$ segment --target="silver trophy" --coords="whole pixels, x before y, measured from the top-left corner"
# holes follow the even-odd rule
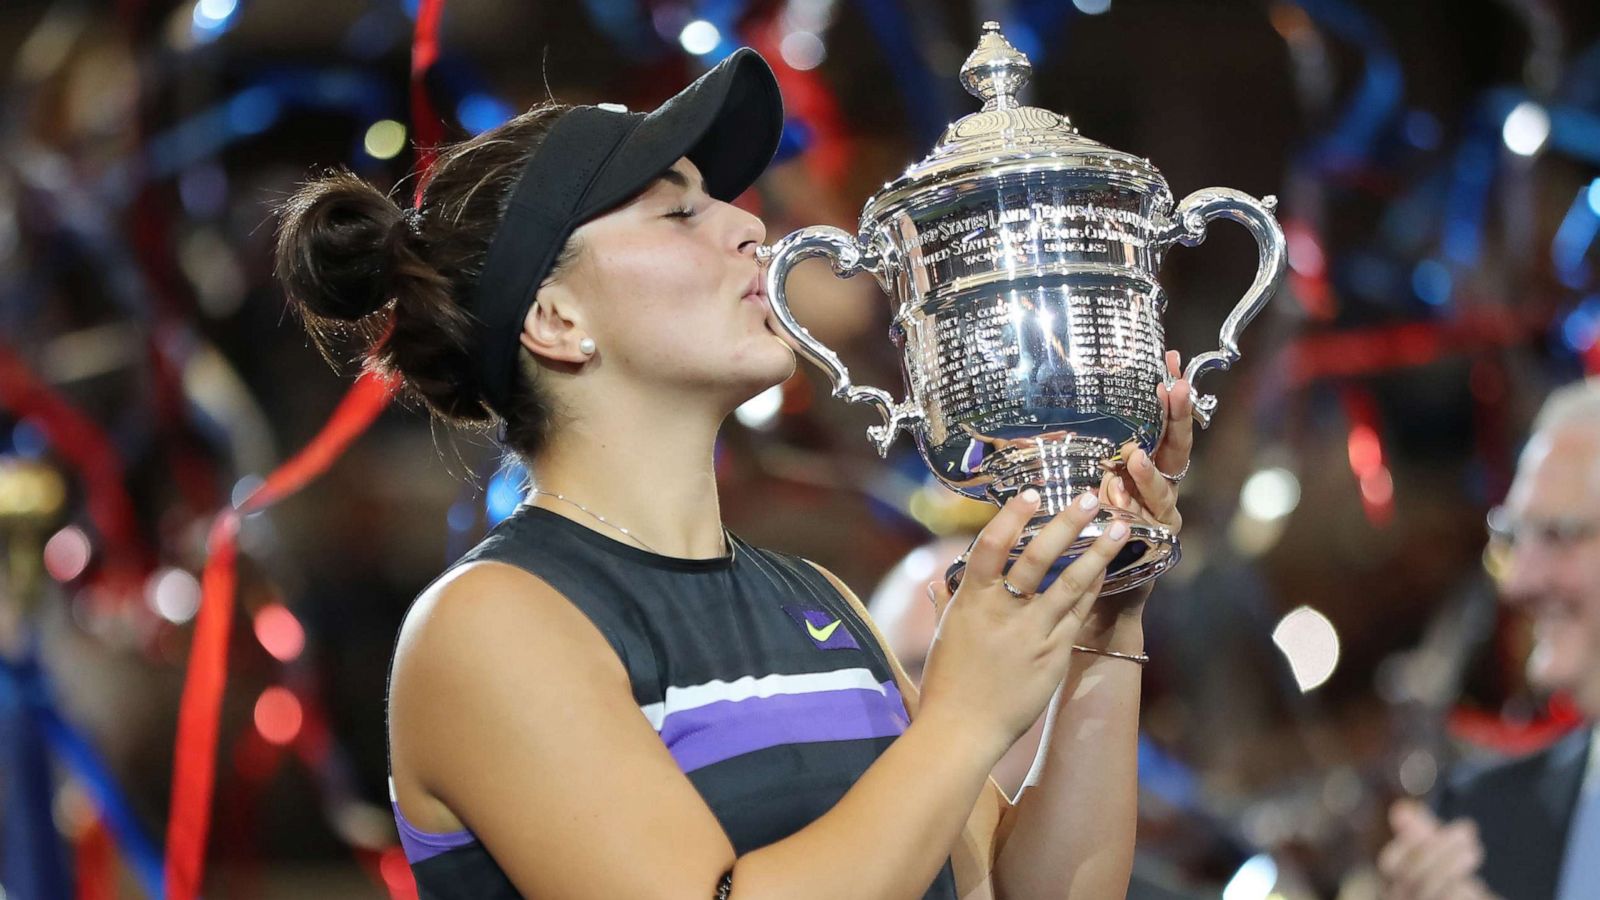
[[[961,82],[984,106],[949,126],[931,153],[873,196],[861,213],[859,235],[823,226],[799,229],[769,249],[766,289],[778,323],[800,353],[829,375],[835,397],[875,405],[885,421],[867,432],[883,455],[901,428],[910,429],[929,468],[949,489],[1000,504],[1028,486],[1038,489],[1044,501],[1012,557],[1080,492],[1097,488],[1129,441],[1151,452],[1160,438],[1165,418],[1155,388],[1169,377],[1163,363],[1165,295],[1155,277],[1169,246],[1200,244],[1210,219],[1227,218],[1247,226],[1260,247],[1256,279],[1221,326],[1220,349],[1191,358],[1184,374],[1192,385],[1206,371],[1229,368],[1239,357],[1237,338],[1273,294],[1283,274],[1286,243],[1271,211],[1276,202],[1220,187],[1197,191],[1176,204],[1164,178],[1147,161],[1083,138],[1064,116],[1016,100],[1032,68],[991,21],[961,70]],[[869,271],[897,305],[890,337],[900,347],[908,398],[897,403],[884,389],[854,385],[840,358],[795,321],[783,291],[791,266],[816,255],[826,257],[841,278]],[[1151,517],[1107,505],[1049,575],[1050,580],[1115,520],[1127,523],[1133,536],[1108,571],[1103,593],[1127,590],[1156,577],[1179,559],[1178,537]],[[1194,392],[1194,415],[1201,427],[1209,424],[1217,398]],[[954,588],[964,567],[964,556],[947,574]]]

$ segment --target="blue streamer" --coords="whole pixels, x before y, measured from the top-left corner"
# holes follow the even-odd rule
[[[1314,21],[1334,35],[1361,47],[1364,57],[1364,69],[1361,81],[1333,127],[1304,151],[1305,160],[1316,169],[1330,173],[1354,171],[1366,165],[1382,133],[1396,120],[1404,90],[1403,73],[1394,51],[1376,20],[1360,9],[1342,0],[1294,0]]]
[[[799,157],[813,144],[813,134],[809,125],[799,118],[786,118],[778,147],[773,160],[774,165]]]
[[[892,76],[905,102],[916,144],[930,144],[943,132],[953,115],[942,100],[947,94],[932,72],[920,49],[911,38],[912,30],[896,0],[860,0],[859,5],[882,49],[882,56],[889,64]]]
[[[391,116],[399,109],[398,98],[385,79],[356,69],[287,69],[266,74],[225,101],[187,119],[167,131],[156,134],[147,143],[142,155],[140,173],[145,179],[164,179],[213,156],[232,144],[260,134],[277,124],[287,108],[348,111],[369,122]],[[123,179],[129,174],[124,170],[117,173]]]
[[[1454,264],[1468,266],[1476,262],[1481,251],[1483,225],[1498,157],[1500,153],[1498,129],[1489,131],[1478,127],[1464,138],[1452,162],[1450,184],[1446,191],[1441,246],[1444,257]]]
[[[1168,753],[1141,732],[1138,739],[1137,751],[1138,759],[1138,780],[1140,788],[1175,808],[1190,811],[1201,811],[1199,780],[1191,768],[1176,757]]]
[[[657,33],[650,19],[649,10],[636,0],[584,0],[583,5],[592,24],[626,56],[632,59],[654,62],[665,56],[671,50]]]
[[[1579,290],[1587,284],[1592,273],[1585,262],[1587,254],[1600,232],[1600,177],[1579,189],[1552,242],[1551,254],[1557,276],[1564,285]]]
[[[129,866],[145,892],[152,897],[164,896],[164,864],[162,852],[145,830],[101,758],[84,736],[59,715],[54,707],[40,707],[36,711],[44,727],[54,754],[86,788]]]
[[[1551,120],[1550,149],[1595,165],[1600,165],[1600,116],[1572,106],[1558,106],[1548,110]]]
[[[25,708],[27,727],[20,730],[41,736],[50,753],[87,791],[144,892],[151,898],[164,897],[163,854],[146,833],[130,803],[90,741],[61,716],[53,700],[46,674],[30,654],[19,664],[0,659],[0,708],[7,706],[4,697],[12,691]],[[49,801],[50,770],[48,760],[39,757],[38,766],[24,781],[43,792],[44,804],[32,810],[31,815],[44,817],[37,822],[52,836],[56,833]],[[34,893],[10,887],[10,880],[7,887],[20,897],[53,897],[50,893]],[[10,771],[29,772],[21,767],[14,769]],[[8,833],[12,823],[8,814]],[[1,733],[12,734],[10,727]]]
[[[33,713],[39,691],[36,666],[29,658],[17,665],[0,658],[0,795],[5,801],[0,819],[0,848],[5,852],[0,862],[0,882],[10,896],[42,900],[71,900],[71,881],[65,853],[54,824],[52,809],[52,775],[43,737]]]
[[[1597,40],[1582,51],[1569,63],[1564,74],[1562,86],[1558,89],[1557,96],[1562,102],[1584,109],[1600,110],[1600,40]]]
[[[1591,295],[1580,302],[1562,318],[1560,325],[1562,340],[1568,350],[1577,353],[1584,353],[1600,339],[1600,295]]]

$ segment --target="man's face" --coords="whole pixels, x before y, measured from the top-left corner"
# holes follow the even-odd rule
[[[1533,624],[1534,647],[1528,663],[1528,679],[1539,688],[1570,692],[1589,716],[1600,716],[1600,424],[1559,425],[1534,435],[1525,450],[1499,524],[1511,535],[1502,587],[1505,601],[1529,614]]]

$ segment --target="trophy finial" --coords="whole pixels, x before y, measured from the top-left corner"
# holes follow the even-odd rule
[[[984,102],[984,110],[1017,108],[1019,103],[1015,96],[1027,82],[1031,74],[1031,64],[1027,57],[1019,51],[1001,34],[999,22],[989,21],[983,24],[983,32],[977,46],[964,63],[960,71],[960,80],[967,91]]]

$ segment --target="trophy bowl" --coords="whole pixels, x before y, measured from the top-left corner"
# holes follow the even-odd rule
[[[1209,369],[1227,368],[1239,358],[1237,338],[1275,292],[1285,265],[1284,237],[1271,212],[1275,203],[1226,188],[1201,189],[1176,204],[1164,179],[1147,161],[1081,137],[1064,115],[1020,104],[1016,97],[1031,67],[991,22],[960,72],[963,83],[984,107],[950,125],[932,152],[866,202],[857,235],[827,226],[803,227],[764,251],[767,293],[779,329],[800,354],[828,374],[836,398],[875,405],[884,421],[867,432],[883,455],[901,428],[909,430],[934,477],[951,490],[998,504],[1032,486],[1043,500],[1011,558],[1081,491],[1096,490],[1133,445],[1153,452],[1166,419],[1155,389],[1165,381],[1163,316],[1167,299],[1156,277],[1168,247],[1200,244],[1211,219],[1228,218],[1248,227],[1260,249],[1257,277],[1222,325],[1219,349],[1191,358],[1183,374],[1190,384]],[[895,305],[890,336],[900,351],[907,398],[898,402],[882,389],[854,385],[839,357],[794,320],[783,289],[791,266],[816,256],[828,258],[839,277],[870,272]],[[1128,590],[1159,576],[1181,556],[1177,535],[1145,513],[1103,503],[1095,519],[1049,571],[1041,590],[1114,521],[1127,523],[1132,537],[1108,568],[1103,594]],[[1195,392],[1194,418],[1208,426],[1217,399]],[[965,554],[946,573],[951,588],[959,585]]]

